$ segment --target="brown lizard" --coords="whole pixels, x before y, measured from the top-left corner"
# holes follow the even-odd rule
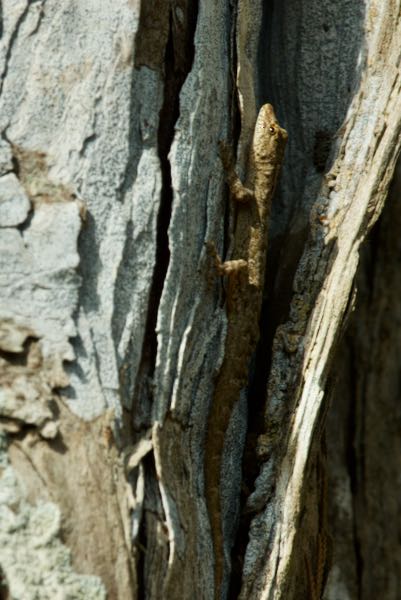
[[[224,552],[220,490],[220,484],[224,439],[233,408],[247,382],[250,361],[259,337],[259,321],[262,299],[266,258],[268,229],[271,203],[283,158],[288,133],[279,126],[272,106],[266,103],[260,110],[256,123],[249,155],[245,183],[241,182],[234,169],[233,157],[227,145],[220,142],[220,154],[226,174],[231,196],[236,202],[237,209],[232,260],[222,262],[212,241],[207,244],[219,275],[228,275],[227,286],[227,329],[224,358],[218,374],[208,421],[205,452],[205,494],[211,527],[215,565],[215,600],[221,600],[224,565]]]

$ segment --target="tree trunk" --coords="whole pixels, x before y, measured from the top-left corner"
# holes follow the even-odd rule
[[[0,379],[0,598],[129,598],[354,599],[401,598],[399,453],[400,449],[399,368],[401,285],[397,276],[401,224],[399,175],[388,194],[400,147],[401,115],[400,67],[401,3],[397,0],[315,0],[212,2],[106,1],[6,0],[1,3],[0,156]],[[257,349],[229,345],[233,276],[216,277],[210,246],[226,259],[251,260],[235,255],[237,209],[229,198],[218,142],[224,141],[233,149],[238,175],[247,182],[258,176],[247,168],[258,109],[267,102],[273,105],[280,124],[288,133],[288,143],[270,215],[266,274],[261,315],[244,312],[241,328],[252,318],[260,322]],[[217,424],[215,380],[231,361],[245,369],[248,381]],[[218,513],[211,508],[206,443],[208,430],[221,442]]]

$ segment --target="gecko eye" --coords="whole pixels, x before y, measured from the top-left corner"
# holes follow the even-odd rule
[[[275,128],[274,126],[270,126],[269,129],[270,133],[273,133],[271,134],[275,133]]]

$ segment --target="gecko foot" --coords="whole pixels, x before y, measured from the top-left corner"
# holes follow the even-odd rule
[[[248,267],[248,264],[246,260],[241,259],[225,261],[223,262],[220,257],[218,253],[214,242],[209,240],[206,244],[206,248],[208,253],[213,260],[215,268],[219,276],[228,276],[238,272],[239,271]]]

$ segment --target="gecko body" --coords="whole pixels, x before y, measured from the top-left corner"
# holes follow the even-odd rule
[[[220,489],[221,470],[225,435],[233,408],[248,380],[249,364],[259,337],[259,323],[266,261],[267,239],[271,203],[283,158],[288,133],[279,126],[272,106],[266,103],[260,110],[256,123],[248,160],[245,183],[241,182],[235,171],[232,155],[225,143],[220,143],[220,152],[231,197],[236,203],[236,218],[232,259],[222,263],[212,242],[207,245],[212,256],[219,275],[227,276],[227,329],[224,358],[216,380],[214,393],[208,420],[205,451],[205,494],[211,528],[215,563],[215,600],[221,600],[225,562]]]

